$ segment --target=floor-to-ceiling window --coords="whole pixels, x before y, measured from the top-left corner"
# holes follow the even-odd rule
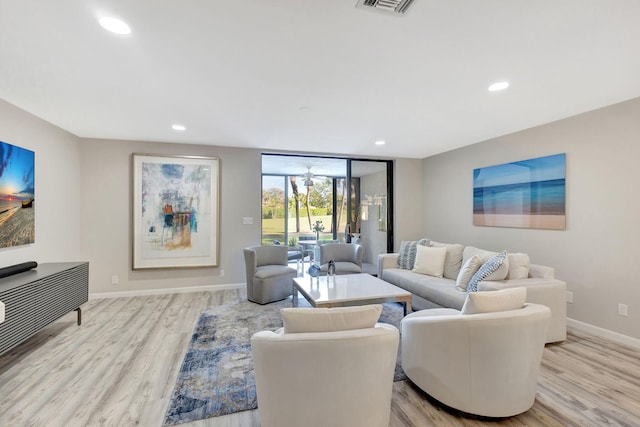
[[[313,177],[313,183],[309,180],[305,182],[295,175],[272,175],[262,174],[262,245],[285,244],[296,246],[300,240],[318,238],[322,241],[336,240],[344,241],[344,235],[339,231],[345,228],[347,221],[347,210],[345,192],[345,178],[338,178],[322,176]]]
[[[262,245],[269,245],[275,242],[281,243],[286,241],[287,231],[287,219],[286,204],[287,198],[285,194],[286,188],[286,177],[280,176],[263,175],[262,180]]]
[[[368,160],[270,154],[264,154],[262,164],[262,245],[277,244],[304,245],[319,238],[320,242],[329,241],[356,242],[364,245],[365,263],[376,263],[378,253],[385,253],[393,247],[393,235],[391,227],[392,209],[388,201],[391,196],[391,161]]]

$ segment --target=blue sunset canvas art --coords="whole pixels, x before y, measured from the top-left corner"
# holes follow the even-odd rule
[[[473,225],[563,230],[566,226],[566,153],[475,169],[473,177]]]
[[[0,247],[10,247],[30,244],[35,242],[35,200],[34,179],[35,155],[33,151],[22,148],[0,141]]]

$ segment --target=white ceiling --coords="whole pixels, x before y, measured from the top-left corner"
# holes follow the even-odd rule
[[[315,176],[338,177],[346,177],[347,173],[347,163],[345,159],[321,157],[278,155],[269,155],[267,154],[262,156],[262,173],[276,175],[295,175],[302,176],[309,171]],[[367,175],[386,171],[386,163],[380,161],[354,160],[352,162],[351,177],[361,177]]]
[[[0,0],[0,98],[82,137],[206,144],[304,152],[420,158],[640,96],[640,0],[541,0],[537,2],[493,0],[417,0],[406,17],[396,17],[354,8],[357,0],[246,0],[242,1],[110,0]],[[121,17],[133,28],[130,36],[114,36],[97,25],[97,18],[105,13]],[[509,80],[512,86],[505,92],[489,93],[485,88],[496,80]],[[187,131],[179,134],[169,127],[176,122],[186,125]],[[372,145],[379,138],[388,142],[383,148]]]

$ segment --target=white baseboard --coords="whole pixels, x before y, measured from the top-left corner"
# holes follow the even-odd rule
[[[214,291],[236,289],[247,287],[245,283],[238,283],[236,284],[212,285],[197,286],[178,288],[154,289],[143,290],[123,291],[113,292],[89,293],[89,299],[113,298],[142,296],[181,293],[208,291]]]
[[[640,349],[640,339],[638,339],[612,331],[589,324],[579,321],[573,319],[567,318],[567,326],[585,332],[604,338],[608,339],[617,343]]]

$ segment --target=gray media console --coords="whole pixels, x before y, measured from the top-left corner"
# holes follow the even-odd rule
[[[0,323],[0,356],[6,352],[34,335],[44,327],[68,313],[74,311],[78,312],[78,326],[81,321],[81,305],[88,301],[88,278],[89,266],[88,262],[71,262],[67,263],[47,263],[41,264],[35,269],[8,277],[0,279],[0,299],[5,305],[5,322]]]

